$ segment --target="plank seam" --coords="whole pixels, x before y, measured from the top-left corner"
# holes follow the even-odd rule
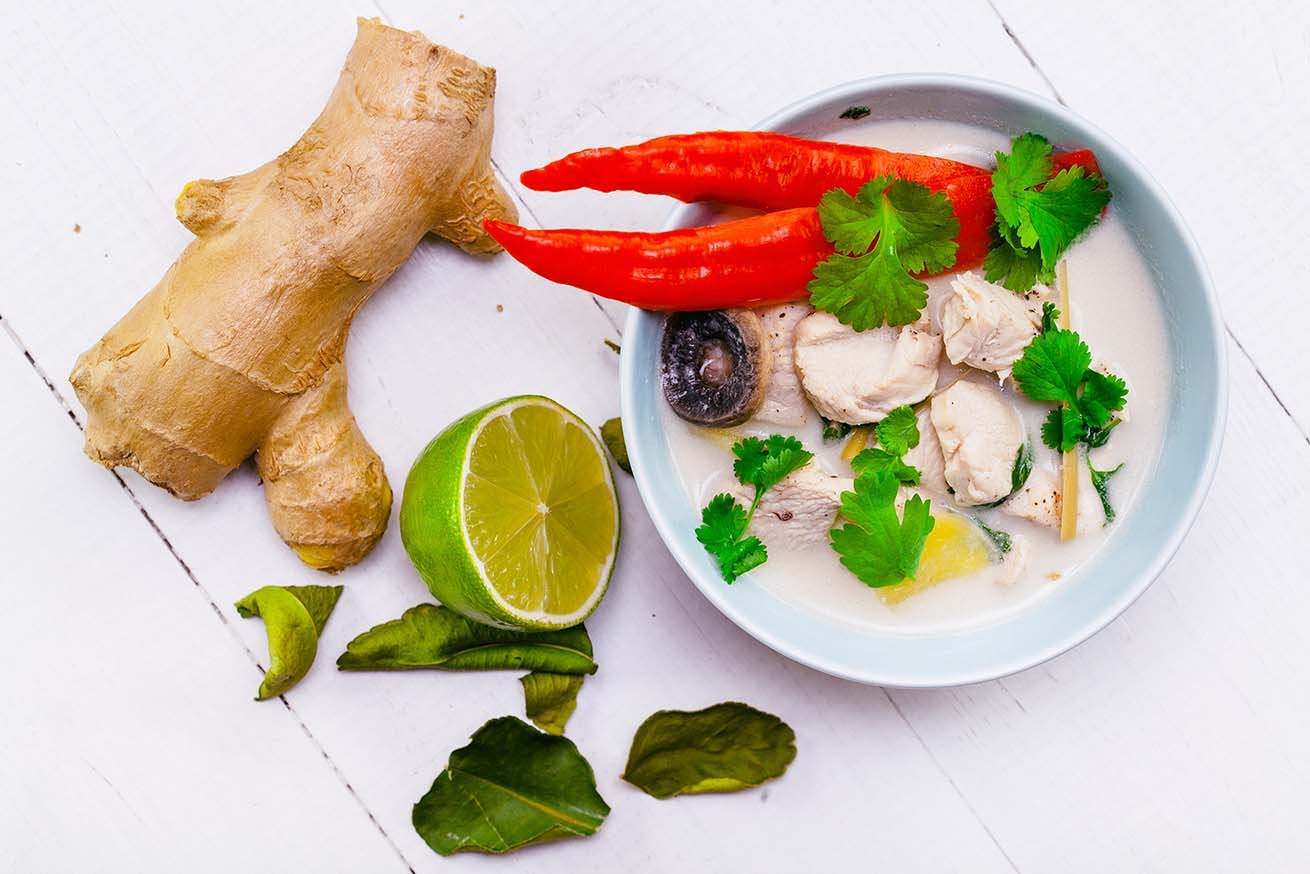
[[[237,632],[230,620],[173,545],[130,486],[116,470],[108,469],[108,473],[114,478],[174,560],[220,620],[225,629],[262,675],[265,671],[258,657],[246,644]],[[320,742],[283,694],[279,699],[305,735],[324,759],[340,783],[363,811],[411,874],[417,874],[396,843],[382,826]],[[0,314],[0,327],[23,355],[57,402],[80,432],[85,433],[85,427],[68,402],[36,360],[9,321]]]
[[[1005,848],[950,774],[934,754],[930,746],[920,734],[888,690],[884,688],[880,689],[896,713],[909,730],[941,776],[943,777],[974,819],[979,825],[1015,874],[1021,874],[1020,870]]]
[[[1054,98],[1059,104],[1067,106],[1066,102],[1054,84],[1010,26],[993,0],[987,0],[988,5],[996,15],[1005,33],[1026,60],[1047,86]]]

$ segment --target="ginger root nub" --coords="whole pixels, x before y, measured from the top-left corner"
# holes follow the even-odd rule
[[[244,460],[256,453],[272,520],[281,536],[310,566],[333,571],[358,562],[384,533],[392,498],[381,460],[365,440],[346,404],[345,351],[348,327],[359,307],[405,261],[424,235],[432,231],[472,253],[490,253],[497,248],[480,226],[487,216],[515,220],[515,210],[490,168],[495,72],[415,34],[360,18],[357,37],[327,104],[297,143],[276,159],[241,176],[190,182],[177,198],[177,218],[196,235],[158,284],[93,347],[80,356],[70,378],[87,413],[86,452],[105,467],[127,466],[181,498],[201,499]]]

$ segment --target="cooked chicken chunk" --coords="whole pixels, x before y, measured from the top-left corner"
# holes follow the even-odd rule
[[[1002,381],[1009,376],[1013,364],[1036,335],[1041,323],[1040,306],[1036,309],[1023,297],[1002,286],[988,282],[972,272],[965,272],[951,282],[951,292],[941,303],[939,319],[947,357],[954,364],[963,363],[978,369],[996,373]]]
[[[1023,422],[1018,412],[996,387],[963,379],[934,397],[931,404],[931,419],[943,451],[946,481],[954,491],[955,502],[961,506],[974,506],[992,503],[1006,497],[1012,491],[1012,473],[1017,456],[1026,439]]]
[[[935,387],[942,342],[939,337],[910,327],[896,328],[885,327],[858,332],[839,322],[834,315],[816,311],[802,320],[795,330],[795,363],[805,392],[819,413],[829,419],[852,424],[866,424],[880,421],[894,408],[923,400]]]
[[[808,304],[793,303],[774,306],[756,311],[763,321],[772,351],[772,368],[762,404],[755,416],[757,421],[787,426],[800,427],[807,422],[812,409],[801,387],[800,378],[795,368],[793,351],[795,328],[800,321],[814,311]]]
[[[1043,452],[1046,457],[1035,466],[1025,485],[1001,506],[1001,512],[1048,527],[1059,528],[1062,509],[1061,477],[1057,458]],[[1091,481],[1090,472],[1085,463],[1079,463],[1077,533],[1087,533],[1100,529],[1106,522],[1103,507]]]
[[[919,444],[904,455],[904,462],[920,470],[922,487],[927,491],[939,495],[947,495],[947,485],[944,475],[945,465],[942,447],[935,428],[932,423],[930,405],[925,405],[916,412],[920,440]]]
[[[853,490],[853,479],[829,475],[811,466],[792,473],[764,494],[751,523],[750,532],[760,538],[769,548],[795,550],[827,542],[828,534],[836,519],[842,492]],[[747,503],[754,498],[753,488],[737,492]]]

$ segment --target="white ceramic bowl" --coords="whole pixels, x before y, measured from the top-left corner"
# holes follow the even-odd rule
[[[663,540],[694,585],[732,621],[781,654],[830,674],[861,682],[900,687],[936,687],[984,681],[1039,664],[1089,638],[1129,606],[1161,572],[1179,546],[1199,510],[1216,468],[1227,409],[1227,370],[1223,327],[1214,290],[1198,247],[1166,195],[1136,160],[1106,134],[1060,105],[1006,85],[967,77],[911,74],[871,78],[835,87],[792,105],[765,120],[759,128],[812,137],[831,135],[846,123],[837,117],[852,104],[872,107],[875,117],[956,120],[1012,134],[1032,129],[1043,133],[1060,147],[1091,147],[1115,191],[1114,208],[1131,230],[1157,280],[1171,343],[1172,383],[1167,429],[1156,472],[1100,551],[1058,590],[996,623],[941,634],[899,635],[873,631],[796,610],[745,577],[731,586],[723,582],[714,563],[694,537],[699,515],[682,489],[660,419],[662,396],[657,362],[662,316],[634,309],[626,324],[622,360],[622,411],[627,446],[640,494]],[[666,227],[697,223],[697,206],[675,208]]]

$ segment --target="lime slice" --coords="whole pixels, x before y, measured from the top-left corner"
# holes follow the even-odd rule
[[[434,595],[445,605],[478,622],[509,628],[544,630],[577,625],[593,611],[605,592],[614,564],[619,535],[619,510],[610,468],[601,443],[585,422],[557,403],[541,396],[518,396],[485,406],[452,423],[422,451],[407,477],[400,512],[401,536],[409,556]]]

